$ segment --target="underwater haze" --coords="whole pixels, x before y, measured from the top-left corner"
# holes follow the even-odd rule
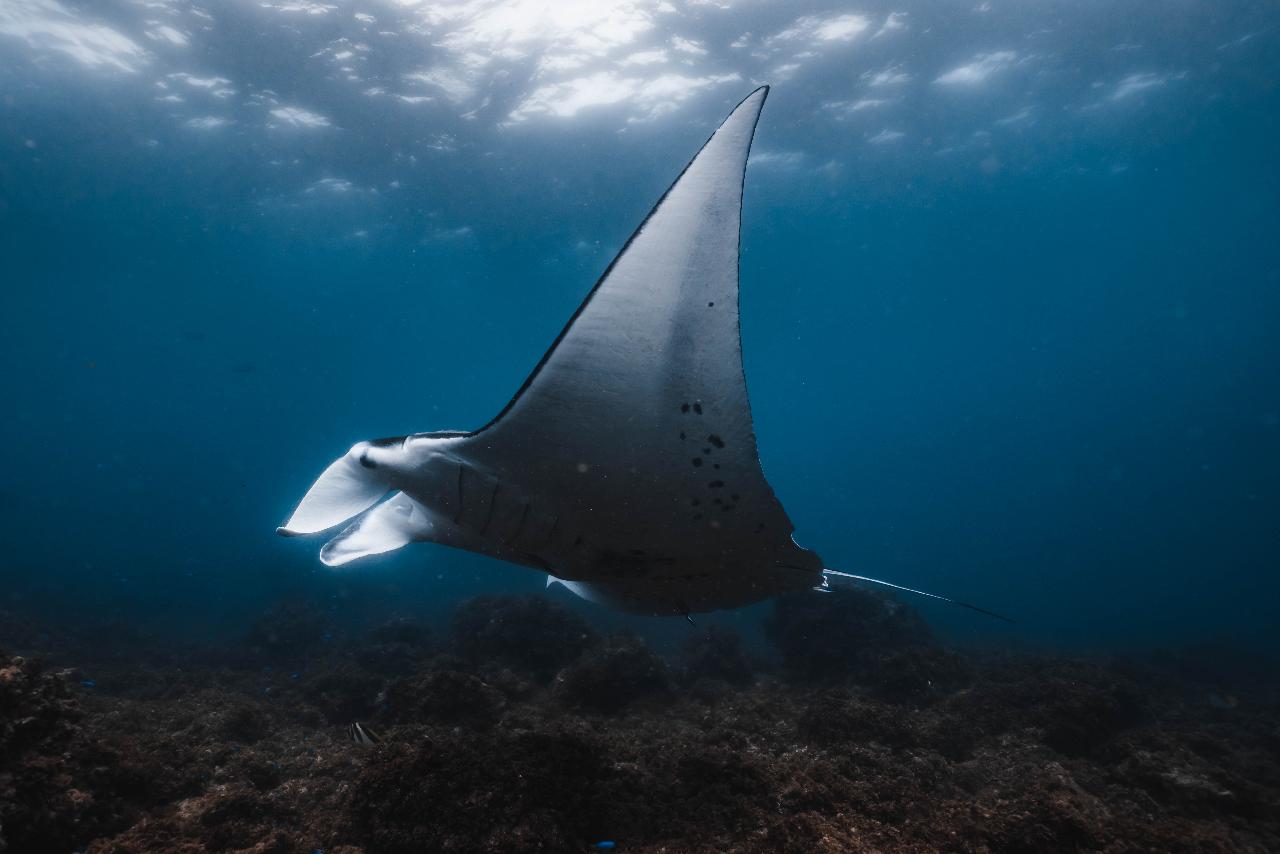
[[[434,851],[875,854],[1150,851],[1184,854],[1280,852],[1280,5],[1272,0],[0,0],[0,515],[0,854],[421,854]],[[323,564],[318,529],[359,512],[388,484],[404,490],[361,517],[330,562],[424,532],[523,560],[525,567],[424,542],[334,568]],[[733,332],[733,214],[741,188],[740,347],[764,482],[751,455]],[[538,365],[538,381],[481,437],[376,439],[489,425]],[[987,614],[836,574],[863,576],[970,603]],[[424,447],[454,454],[446,491]],[[707,434],[701,457],[665,453],[680,441]],[[587,600],[617,594],[612,604],[677,616],[631,616]],[[788,588],[742,609],[704,611]],[[592,585],[567,588],[534,566]]]
[[[5,0],[0,5],[0,306],[4,543],[0,609],[60,625],[118,623],[185,640],[234,636],[275,602],[318,599],[344,618],[390,611],[433,619],[476,593],[541,591],[543,574],[429,544],[335,570],[318,563],[319,541],[273,534],[323,467],[360,439],[481,426],[502,409],[645,214],[728,111],[758,84],[772,84],[748,166],[740,247],[743,354],[763,467],[805,544],[835,568],[955,596],[1013,616],[1013,627],[926,600],[912,603],[948,637],[991,647],[1121,651],[1215,642],[1276,651],[1280,554],[1280,7],[1262,2],[839,3],[702,0],[537,3],[279,0],[248,2]],[[767,605],[723,618],[753,632]],[[570,606],[602,624],[623,619],[581,602]]]

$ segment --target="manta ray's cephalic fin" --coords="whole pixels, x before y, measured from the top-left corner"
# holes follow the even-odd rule
[[[360,442],[328,466],[310,488],[287,522],[276,530],[285,537],[317,533],[330,529],[366,510],[389,492],[391,487],[385,473],[370,460],[370,452],[381,447],[393,447],[403,444],[404,439],[400,437],[370,442]]]

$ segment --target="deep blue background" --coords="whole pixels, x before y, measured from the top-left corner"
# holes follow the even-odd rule
[[[1280,204],[1276,16],[1260,6],[1138,6],[1120,18],[1088,4],[1062,4],[1058,12],[976,23],[909,18],[911,43],[827,59],[806,77],[774,81],[748,180],[741,262],[745,361],[764,466],[806,544],[836,567],[959,596],[1017,616],[1011,629],[924,602],[919,606],[952,636],[1003,644],[1119,649],[1225,638],[1274,650],[1280,547]],[[512,125],[377,107],[327,89],[303,59],[321,33],[251,27],[228,11],[198,60],[238,82],[255,74],[325,110],[334,126],[312,133],[263,130],[243,115],[215,134],[191,130],[155,105],[141,73],[106,74],[0,33],[0,317],[3,554],[0,606],[70,622],[122,619],[195,637],[224,635],[284,597],[320,597],[338,611],[436,614],[478,590],[540,590],[540,574],[425,545],[333,573],[315,559],[321,540],[280,540],[272,533],[324,466],[357,439],[482,425],[507,401],[644,213],[729,108],[770,71],[762,64],[650,121],[627,124],[613,107]],[[916,70],[896,120],[854,128],[821,109],[857,86],[860,70],[884,67],[892,48]],[[1045,25],[1057,39],[977,94],[952,97],[930,80],[966,59]],[[1134,68],[1163,70],[1139,103],[1092,104]],[[690,16],[709,45],[783,13],[747,8],[760,22]],[[1030,102],[1038,121],[1023,130],[991,122]],[[877,146],[866,139],[882,126],[903,129],[903,140]],[[1142,60],[1127,59],[1126,39],[1144,44]],[[518,80],[489,94],[518,100]],[[279,55],[253,48],[276,37]],[[341,177],[345,193],[316,182]],[[730,618],[751,626],[760,610]]]

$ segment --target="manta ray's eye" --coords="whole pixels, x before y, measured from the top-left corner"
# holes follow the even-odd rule
[[[360,465],[366,468],[372,469],[377,467],[377,463],[368,457],[368,449],[361,453],[359,460]]]

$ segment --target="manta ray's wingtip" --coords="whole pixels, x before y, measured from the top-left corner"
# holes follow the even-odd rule
[[[738,103],[730,113],[730,118],[740,114],[750,114],[753,118],[752,124],[758,121],[772,87],[768,84],[762,84],[754,89]],[[729,117],[724,122],[729,123]]]

